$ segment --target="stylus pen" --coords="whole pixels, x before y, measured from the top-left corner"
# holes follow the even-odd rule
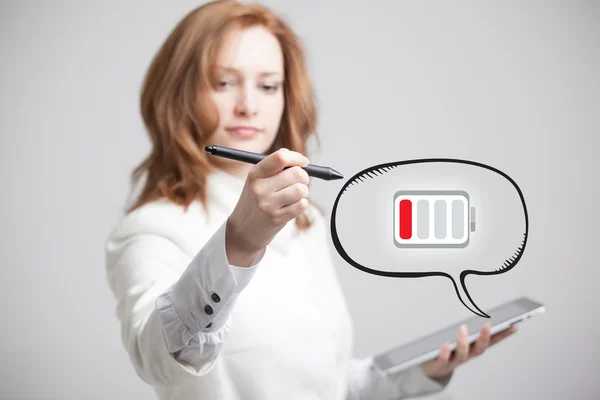
[[[261,154],[220,146],[212,145],[214,146],[206,146],[205,150],[213,155],[244,162],[256,164],[266,157],[268,155]],[[310,164],[302,168],[309,174],[307,175],[325,180],[333,180],[342,179],[344,176],[337,171],[329,167],[314,165],[315,164]]]

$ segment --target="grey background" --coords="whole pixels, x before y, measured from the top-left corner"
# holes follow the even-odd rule
[[[600,2],[585,1],[436,1],[266,1],[287,18],[306,43],[320,108],[320,151],[311,153],[311,161],[331,165],[348,176],[383,161],[436,156],[472,159],[499,167],[518,182],[525,194],[531,217],[530,239],[521,263],[511,272],[493,277],[470,277],[467,285],[484,310],[513,297],[527,295],[547,303],[548,313],[523,325],[519,333],[458,370],[448,389],[436,399],[592,399],[600,396],[597,374],[600,301],[597,296],[600,271],[597,260],[600,186],[597,136],[600,129]],[[0,100],[0,170],[3,193],[1,240],[1,397],[7,399],[150,399],[153,393],[137,379],[121,347],[112,298],[104,278],[103,241],[119,215],[128,188],[129,172],[150,148],[137,110],[141,79],[153,55],[175,23],[199,2],[132,1],[125,2],[71,1],[4,1],[0,6]],[[459,302],[448,279],[397,280],[381,278],[355,270],[334,253],[337,269],[356,325],[356,356],[374,354],[471,315]],[[312,181],[312,195],[329,212],[341,183]]]

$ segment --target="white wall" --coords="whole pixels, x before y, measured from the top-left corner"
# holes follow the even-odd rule
[[[599,142],[600,122],[600,3],[591,1],[433,2],[332,0],[295,2],[270,0],[266,3],[285,15],[306,42],[319,99],[321,150],[311,155],[311,162],[331,165],[349,176],[373,164],[410,158],[442,156],[477,160],[500,168],[516,180],[524,192],[530,213],[530,236],[523,259],[513,271],[495,277],[469,277],[471,293],[483,309],[523,294],[547,302],[548,313],[523,325],[519,333],[461,369],[440,399],[592,399],[600,396],[597,374],[600,352],[594,343],[600,336],[597,251],[600,184]],[[8,399],[152,399],[152,392],[137,379],[121,347],[113,300],[105,282],[103,244],[106,235],[118,217],[128,190],[129,171],[150,149],[138,111],[139,88],[148,62],[175,23],[199,3],[190,1],[65,1],[18,1],[0,4],[0,129],[1,135],[0,180],[4,194],[0,217],[2,279],[0,285],[2,383],[0,397]],[[357,356],[373,354],[470,315],[457,298],[448,279],[412,280],[385,279],[357,271],[335,254],[338,271],[356,324]],[[313,196],[329,211],[342,183],[313,181]],[[377,145],[378,152],[363,151]]]

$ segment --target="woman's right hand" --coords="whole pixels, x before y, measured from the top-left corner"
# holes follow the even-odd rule
[[[309,165],[309,160],[302,154],[282,148],[264,158],[252,168],[248,174],[242,193],[238,202],[227,222],[226,233],[226,252],[230,264],[241,267],[250,265],[255,256],[267,246],[281,229],[291,220],[305,212],[308,207],[308,185],[310,181],[308,174],[301,168]]]

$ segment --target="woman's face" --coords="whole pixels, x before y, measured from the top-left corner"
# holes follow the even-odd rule
[[[219,116],[219,124],[216,130],[208,140],[207,145],[219,145],[259,153],[267,151],[274,141],[278,131],[284,107],[284,96],[283,89],[284,69],[283,56],[278,40],[263,27],[254,27],[244,30],[233,31],[226,39],[217,58],[217,71],[215,88],[212,92],[212,98],[218,110]],[[237,161],[211,156],[210,161],[221,168],[244,179],[253,165]]]

